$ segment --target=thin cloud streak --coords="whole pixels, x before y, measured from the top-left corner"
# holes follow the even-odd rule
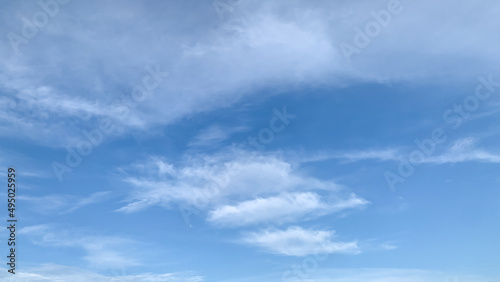
[[[253,225],[263,223],[275,223],[282,224],[288,222],[293,222],[299,219],[306,217],[314,218],[348,209],[360,208],[366,206],[369,202],[352,194],[348,197],[338,199],[337,201],[325,202],[321,200],[321,196],[315,193],[307,192],[301,193],[287,193],[267,198],[259,198],[242,202],[232,206],[228,205],[218,207],[209,213],[208,221],[219,226],[240,226]]]
[[[309,255],[338,253],[347,254],[358,254],[361,252],[356,241],[350,242],[344,242],[334,241],[334,231],[312,230],[302,229],[301,227],[293,226],[285,230],[267,230],[255,232],[251,232],[244,235],[240,242],[261,248],[263,251],[283,255],[301,257]]]

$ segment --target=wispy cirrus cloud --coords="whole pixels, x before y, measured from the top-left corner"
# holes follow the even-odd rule
[[[159,87],[157,95],[134,109],[129,118],[121,123],[123,133],[138,129],[147,129],[159,125],[172,124],[187,116],[230,106],[245,97],[250,97],[264,87],[277,86],[281,89],[290,89],[299,85],[344,85],[361,81],[391,82],[398,81],[439,81],[438,77],[452,77],[456,80],[476,75],[486,69],[499,70],[496,49],[498,39],[489,35],[496,31],[492,22],[500,8],[497,2],[490,0],[481,5],[465,2],[458,5],[449,0],[437,4],[431,1],[402,1],[403,10],[379,36],[369,39],[372,43],[349,65],[339,45],[343,42],[354,44],[355,30],[373,19],[367,7],[386,8],[387,1],[362,1],[350,2],[297,0],[292,4],[282,1],[240,1],[234,17],[222,23],[210,3],[199,2],[190,6],[180,1],[169,2],[153,1],[147,5],[130,1],[121,1],[119,13],[113,4],[103,4],[97,1],[75,2],[60,7],[58,15],[33,40],[18,46],[9,40],[0,41],[0,52],[3,58],[0,79],[0,91],[9,99],[9,103],[0,104],[3,136],[36,140],[48,146],[64,146],[78,136],[82,128],[95,127],[95,118],[114,114],[108,103],[131,92],[147,65],[158,62],[164,71],[171,71],[169,81]],[[23,22],[18,15],[30,17],[31,9],[40,9],[37,5],[22,7],[13,2],[3,6],[0,29],[1,34],[22,33]],[[455,12],[445,15],[429,12],[429,5],[441,11],[453,5]],[[465,24],[460,20],[470,16],[470,10],[475,10],[471,23]],[[38,108],[33,112],[28,105],[29,99],[36,98],[32,104]],[[469,65],[467,69],[454,67],[465,63]],[[73,135],[62,139],[61,131]],[[13,49],[20,49],[19,54],[13,55]],[[415,36],[408,37],[409,28]],[[71,124],[65,119],[75,119]],[[462,38],[473,38],[466,42]]]
[[[279,281],[277,280],[290,281],[307,281],[328,282],[332,281],[347,282],[356,282],[360,281],[367,282],[459,282],[470,282],[487,281],[496,282],[500,280],[484,275],[457,274],[452,271],[448,271],[402,268],[317,268],[319,269],[311,268],[308,273],[294,272],[290,271],[285,274],[279,273],[253,277],[244,278],[233,280],[225,280],[225,282]]]
[[[45,247],[68,247],[82,249],[86,253],[81,259],[86,260],[90,267],[101,268],[123,267],[136,266],[142,264],[132,255],[135,246],[140,243],[130,239],[114,236],[106,236],[86,235],[74,230],[59,229],[57,225],[50,224],[28,226],[20,229],[18,234],[28,236],[33,243]]]
[[[255,232],[251,232],[244,235],[241,242],[260,248],[264,251],[276,254],[301,257],[316,254],[329,254],[333,253],[354,254],[361,253],[356,241],[346,242],[334,241],[334,231],[314,230],[304,229],[300,227],[294,226],[284,230],[267,230]]]
[[[244,151],[233,147],[227,151],[216,153],[211,155],[187,156],[181,165],[168,164],[164,159],[154,157],[143,163],[139,163],[123,169],[120,177],[133,188],[125,206],[116,211],[127,213],[135,212],[156,205],[169,209],[182,205],[190,206],[206,214],[206,221],[217,228],[253,227],[262,230],[262,224],[268,227],[288,223],[297,225],[301,222],[338,212],[363,208],[370,202],[334,182],[309,176],[301,170],[298,164],[287,160],[274,153],[261,153]],[[326,231],[305,230],[297,226],[283,231],[271,231],[267,230],[244,234],[240,242],[263,248],[271,248],[270,252],[300,256],[309,254],[315,245],[322,244],[326,253],[354,253],[360,252],[356,242],[336,242],[331,240],[334,232]]]
[[[317,162],[329,160],[337,160],[348,163],[366,160],[385,161],[393,160],[397,158],[401,155],[401,149],[391,148],[387,149],[372,149],[352,151],[338,152],[321,152],[313,153],[302,156],[296,156],[299,160],[299,161],[304,163],[311,162]]]
[[[232,127],[226,127],[219,125],[212,125],[200,131],[197,136],[194,137],[192,141],[189,142],[188,147],[208,147],[217,145],[230,138],[232,134],[240,132],[247,131],[248,127],[244,126]]]
[[[216,225],[229,226],[238,226],[253,225],[261,223],[276,223],[280,224],[288,222],[292,222],[307,217],[316,217],[349,209],[357,208],[361,208],[367,205],[369,202],[352,194],[350,196],[328,201],[323,201],[320,195],[312,192],[298,192],[294,193],[286,193],[266,198],[258,198],[242,202],[235,205],[228,205],[220,206],[209,212],[208,221]]]
[[[424,157],[422,158],[421,163],[436,164],[471,162],[477,162],[500,163],[500,154],[491,150],[480,148],[476,145],[479,140],[473,137],[466,137],[457,139],[442,148],[437,148],[435,152],[427,156],[423,153]],[[316,162],[328,160],[337,160],[341,162],[378,161],[380,162],[393,161],[399,161],[404,158],[407,158],[412,149],[420,149],[418,148],[406,148],[400,147],[381,150],[379,149],[372,149],[343,152],[324,152],[296,158],[302,162]]]
[[[441,154],[433,155],[423,160],[424,163],[441,164],[452,163],[475,162],[500,163],[500,153],[492,152],[481,148],[477,148],[476,143],[478,142],[477,138],[471,137],[466,138],[458,139],[447,148],[446,151]]]
[[[71,213],[84,207],[102,202],[107,200],[111,198],[110,191],[103,191],[94,193],[87,197],[80,197],[69,195],[63,195],[57,194],[41,196],[38,197],[26,195],[28,196],[21,195],[17,197],[21,200],[25,201],[30,204],[29,207],[32,208],[38,212],[45,215],[52,214],[66,214]]]
[[[128,200],[128,204],[118,210],[124,212],[133,212],[154,205],[169,207],[181,203],[205,209],[230,201],[238,201],[252,199],[262,196],[277,194],[284,192],[319,190],[329,191],[333,193],[341,190],[341,186],[331,181],[326,181],[307,176],[299,171],[293,163],[284,160],[273,154],[262,155],[255,153],[235,149],[229,151],[208,156],[188,157],[177,167],[164,161],[160,158],[152,158],[144,163],[129,167],[122,179],[134,188]],[[145,173],[140,173],[142,168]]]
[[[150,273],[136,274],[130,274],[108,275],[94,272],[79,268],[46,263],[36,267],[26,267],[21,271],[17,271],[15,275],[8,273],[6,269],[0,267],[1,271],[0,278],[4,281],[10,281],[14,282],[18,281],[29,282],[39,282],[44,281],[48,282],[55,281],[103,282],[128,282],[199,282],[204,281],[203,277],[189,273],[162,273],[154,274]]]

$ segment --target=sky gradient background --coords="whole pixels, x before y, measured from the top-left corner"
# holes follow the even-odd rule
[[[0,229],[0,278],[4,281],[393,281],[402,282],[431,281],[500,281],[500,148],[498,140],[500,133],[500,33],[500,4],[496,1],[321,1],[245,1],[111,1],[44,0],[1,3],[0,18],[0,165],[4,170],[13,165],[18,171],[18,274],[13,278],[5,267],[7,229]],[[7,218],[6,194],[0,194]]]

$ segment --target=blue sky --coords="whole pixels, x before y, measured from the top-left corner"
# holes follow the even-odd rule
[[[18,171],[18,273],[13,278],[2,264],[0,278],[6,281],[401,281],[500,281],[498,268],[500,245],[500,148],[498,144],[500,110],[499,3],[492,1],[292,1],[82,1],[44,0],[37,2],[3,3],[0,12],[0,128],[0,163],[4,170],[13,165]],[[8,231],[0,231],[0,244],[6,254]]]

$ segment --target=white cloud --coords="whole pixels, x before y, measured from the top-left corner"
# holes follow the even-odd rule
[[[424,160],[425,163],[442,164],[451,163],[474,162],[500,163],[500,153],[491,152],[481,149],[476,148],[477,138],[469,137],[456,140],[444,153],[440,154],[434,156],[432,155]]]
[[[6,269],[0,268],[1,272],[0,277],[3,281],[44,282],[42,281],[53,282],[65,282],[69,281],[88,282],[126,282],[124,281],[136,282],[199,282],[204,280],[203,277],[187,273],[174,273],[154,274],[150,273],[138,274],[129,274],[121,273],[113,275],[96,273],[83,269],[53,264],[44,264],[36,267],[24,268],[20,271],[17,271],[15,275],[8,273]]]
[[[401,153],[399,149],[392,148],[388,149],[372,149],[360,151],[336,152],[322,152],[309,154],[305,156],[300,156],[300,162],[316,162],[335,159],[345,162],[354,162],[366,160],[371,160],[384,161],[393,160],[400,156]]]
[[[94,193],[87,197],[80,197],[68,195],[50,195],[37,197],[29,196],[24,196],[22,195],[18,197],[20,200],[25,201],[29,203],[29,207],[32,208],[38,212],[44,214],[65,214],[73,212],[86,206],[98,203],[106,200],[110,198],[110,191],[103,191]]]
[[[133,248],[140,243],[129,239],[115,236],[88,236],[75,231],[64,230],[53,225],[44,224],[24,227],[19,230],[20,235],[29,236],[33,243],[41,246],[50,247],[69,247],[83,249],[87,254],[81,259],[86,260],[90,267],[100,268],[121,267],[136,266],[141,264],[134,256],[129,255],[138,252]]]
[[[458,275],[452,271],[426,270],[421,269],[387,268],[353,268],[349,269],[341,268],[325,268],[321,267],[315,268],[297,268],[296,264],[284,272],[257,276],[226,280],[223,282],[249,282],[258,281],[267,282],[276,281],[299,282],[357,282],[361,281],[366,282],[476,282],[481,281],[496,282],[500,280],[480,275],[470,275],[462,274]]]
[[[434,157],[429,158],[424,161],[425,163],[442,164],[451,163],[474,162],[499,163],[500,163],[500,154],[497,154],[481,150],[474,150],[469,152],[464,152],[457,154],[452,153],[448,153]]]
[[[238,127],[230,128],[217,125],[213,125],[199,132],[199,134],[190,142],[189,142],[188,146],[193,147],[202,147],[213,146],[218,144],[229,138],[232,134],[243,131],[247,130],[247,127],[242,126]]]
[[[456,140],[447,146],[440,144],[435,144],[435,151],[431,154],[423,159],[421,163],[436,164],[456,163],[467,162],[477,162],[500,163],[500,153],[493,152],[485,149],[477,148],[476,144],[478,143],[477,138],[472,137],[468,137]],[[399,161],[404,158],[408,159],[411,151],[421,149],[409,147],[410,150],[396,149],[397,148],[382,150],[364,150],[341,153],[321,153],[301,158],[299,158],[301,162],[314,162],[334,159],[347,162],[353,162],[369,160],[386,161]]]
[[[267,252],[291,256],[304,256],[316,254],[345,253],[343,254],[356,254],[361,253],[356,242],[347,242],[333,241],[334,235],[334,231],[307,230],[297,227],[290,227],[285,230],[267,230],[256,232],[247,233],[241,241],[244,243],[258,247]]]
[[[24,227],[23,228],[19,230],[19,234],[40,234],[46,232],[52,228],[51,225],[47,224],[41,224],[39,225],[35,225]]]
[[[476,139],[472,137],[467,137],[469,138],[465,138],[457,140],[451,147],[450,150],[449,148],[450,153],[462,153],[464,150],[469,149],[478,141]]]
[[[184,206],[192,207],[207,214],[207,221],[217,227],[238,227],[250,225],[294,223],[345,210],[365,207],[369,202],[353,193],[346,193],[346,189],[333,182],[319,179],[305,175],[296,163],[289,162],[274,153],[262,154],[231,148],[226,151],[210,155],[188,155],[175,166],[158,157],[152,157],[147,162],[135,164],[120,170],[120,178],[131,185],[133,189],[126,205],[116,211],[127,213],[134,212],[156,205],[171,209]],[[249,233],[244,236],[244,242],[264,248],[271,248],[269,252],[300,256],[311,253],[319,243],[327,253],[359,253],[357,242],[332,242],[333,232],[325,231],[304,230],[299,227],[294,227],[284,231],[265,231],[258,233]]]
[[[315,217],[348,209],[362,207],[369,203],[365,200],[360,198],[353,194],[348,197],[329,202],[323,202],[320,195],[310,192],[303,192],[299,193],[283,193],[276,196],[265,198],[258,198],[238,203],[237,205],[228,205],[220,206],[215,209],[210,211],[208,221],[216,225],[231,226],[239,226],[250,225],[260,223],[284,223],[298,220],[308,216]]]
[[[50,146],[63,146],[81,136],[81,129],[96,128],[96,118],[117,115],[110,104],[115,98],[128,96],[145,74],[144,66],[158,64],[162,70],[170,72],[169,78],[155,91],[155,95],[131,110],[130,117],[116,122],[122,128],[115,133],[173,123],[184,117],[230,106],[243,97],[255,95],[260,88],[274,85],[285,91],[298,85],[343,85],[359,81],[438,81],[441,76],[459,81],[464,77],[476,77],[478,73],[498,71],[497,38],[493,36],[500,6],[495,0],[457,4],[453,1],[401,1],[404,8],[401,14],[393,16],[390,24],[348,64],[339,48],[340,41],[352,44],[356,27],[362,28],[372,19],[371,11],[385,9],[388,1],[245,1],[241,0],[226,20],[221,21],[210,2],[186,6],[183,1],[156,2],[146,5],[132,1],[120,1],[120,13],[115,10],[116,3],[103,4],[95,1],[77,2],[61,7],[61,11],[27,43],[19,46],[20,54],[4,61],[1,67],[0,90],[6,97],[0,105],[1,134],[36,140]],[[20,9],[17,3],[10,3],[2,8],[0,34],[22,33],[22,23],[17,15],[31,18],[33,10]],[[9,39],[0,42],[0,52],[8,59],[13,50]],[[453,9],[447,14],[432,12]],[[40,9],[34,3],[32,9]]]
[[[154,205],[159,205],[167,207],[180,203],[190,205],[203,210],[231,201],[238,201],[252,199],[262,196],[268,196],[285,192],[320,190],[325,190],[334,193],[340,191],[340,186],[333,182],[320,180],[304,175],[292,164],[274,155],[261,155],[235,149],[225,153],[220,153],[209,156],[200,156],[199,158],[187,157],[182,165],[175,167],[158,158],[153,158],[144,164],[132,166],[128,169],[122,179],[134,187],[132,194],[127,205],[118,210],[124,212],[133,212]]]
[[[388,149],[386,150],[375,150],[359,152],[350,152],[337,156],[337,158],[342,159],[353,162],[355,161],[369,159],[373,159],[383,161],[389,160],[394,158],[398,155],[398,150],[394,149]]]
[[[219,126],[212,126],[200,132],[199,135],[194,138],[194,140],[189,143],[189,146],[204,146],[208,145],[212,143],[216,143],[221,142],[228,138],[230,134]]]
[[[385,243],[383,243],[380,247],[381,249],[386,250],[394,250],[398,248],[399,247],[391,243],[387,242]]]
[[[367,282],[447,282],[466,282],[489,281],[496,281],[484,277],[486,276],[458,274],[449,271],[411,269],[372,268],[334,269],[322,268],[311,273],[302,281],[313,282],[326,282],[330,281],[349,282],[356,282],[360,281]],[[299,281],[296,276],[291,275],[289,281]]]
[[[386,242],[380,242],[378,239],[374,238],[372,239],[364,240],[360,242],[359,243],[360,248],[365,252],[372,252],[387,251],[394,250],[400,248],[393,242],[388,241]]]

